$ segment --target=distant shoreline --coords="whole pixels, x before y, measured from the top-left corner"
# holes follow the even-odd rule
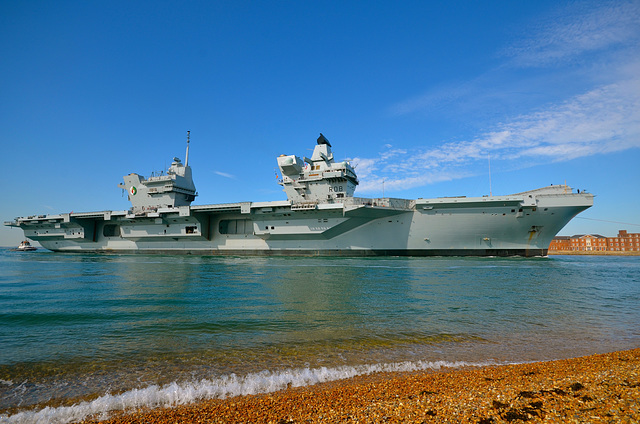
[[[640,251],[548,251],[548,255],[562,255],[585,256],[640,256]]]

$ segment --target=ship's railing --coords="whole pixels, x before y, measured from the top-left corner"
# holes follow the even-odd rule
[[[291,205],[291,209],[292,211],[297,210],[313,210],[317,208],[318,202],[316,201],[311,201],[313,202],[309,202],[295,203]]]
[[[349,197],[350,198],[338,199],[335,200],[340,201],[346,205],[360,206],[358,205],[381,207],[386,207],[396,209],[413,209],[415,206],[415,200],[404,199],[396,198],[371,198]]]

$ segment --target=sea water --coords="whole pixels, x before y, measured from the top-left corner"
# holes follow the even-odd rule
[[[144,406],[156,407],[181,404],[204,399],[266,392],[382,371],[415,370],[558,359],[640,347],[640,257],[562,256],[539,258],[292,258],[58,254],[41,250],[29,253],[0,250],[0,422],[75,422],[90,414],[106,415],[109,411]]]

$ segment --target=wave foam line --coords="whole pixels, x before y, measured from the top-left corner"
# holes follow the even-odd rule
[[[109,412],[122,411],[144,407],[155,408],[177,406],[208,399],[222,399],[235,396],[268,393],[291,387],[306,386],[358,376],[384,372],[401,372],[427,370],[438,370],[444,368],[456,368],[468,366],[481,366],[496,365],[495,362],[478,363],[438,361],[434,362],[421,361],[411,362],[386,363],[355,366],[343,366],[334,368],[296,369],[275,372],[265,371],[239,376],[232,374],[210,380],[204,379],[196,382],[174,383],[162,386],[153,385],[142,389],[135,389],[116,395],[106,394],[94,400],[70,406],[52,408],[46,407],[37,411],[25,411],[9,416],[0,414],[0,423],[15,424],[63,424],[80,421],[91,415],[95,415],[100,419],[107,419]]]

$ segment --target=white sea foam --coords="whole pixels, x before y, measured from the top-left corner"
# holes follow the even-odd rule
[[[240,376],[233,374],[216,378],[178,384],[174,382],[164,386],[153,385],[142,389],[134,389],[118,395],[106,394],[90,402],[82,402],[73,406],[53,408],[49,407],[39,410],[21,412],[10,416],[0,415],[0,423],[61,424],[79,421],[88,416],[96,414],[102,419],[107,419],[109,412],[133,409],[141,407],[168,407],[186,404],[201,400],[272,392],[291,387],[307,386],[319,383],[345,379],[360,375],[365,375],[383,372],[401,372],[448,368],[457,368],[467,366],[480,366],[495,365],[494,362],[477,363],[437,361],[438,362],[416,361],[371,365],[294,369],[276,372],[266,371]]]

